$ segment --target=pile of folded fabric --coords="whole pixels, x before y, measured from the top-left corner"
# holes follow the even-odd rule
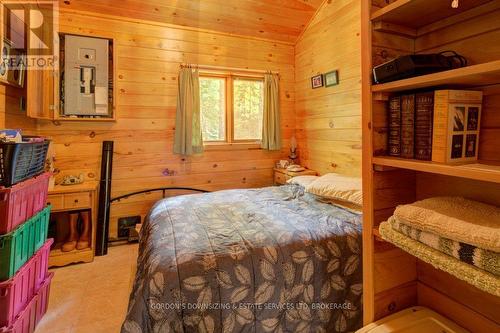
[[[383,238],[422,260],[459,278],[489,293],[500,296],[500,208],[458,197],[437,197],[415,202],[411,204],[398,206],[391,218],[380,225],[379,232]]]

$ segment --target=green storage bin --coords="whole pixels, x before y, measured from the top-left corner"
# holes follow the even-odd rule
[[[47,238],[48,226],[51,207],[50,205],[32,217],[8,234],[0,236],[0,281],[8,280],[13,276],[22,265],[28,261],[31,257],[45,242]]]

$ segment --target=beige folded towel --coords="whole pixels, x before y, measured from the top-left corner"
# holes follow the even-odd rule
[[[465,199],[460,197],[435,197],[410,204],[398,206],[394,212],[394,216],[403,223],[415,226],[417,228],[426,231],[457,241],[477,246],[478,247],[496,252],[500,252],[500,208],[482,203]]]
[[[500,297],[500,277],[494,275],[490,273],[459,260],[412,239],[400,233],[392,228],[389,222],[382,222],[379,227],[379,231],[382,238],[388,241],[414,256],[424,261],[441,270],[445,271],[459,279],[471,284],[480,289],[493,295]]]

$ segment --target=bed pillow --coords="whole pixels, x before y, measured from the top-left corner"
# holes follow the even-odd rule
[[[356,214],[362,214],[362,206],[355,203],[344,201],[345,200],[330,199],[322,197],[316,196],[316,200],[323,203],[333,205],[349,211]]]
[[[333,173],[329,173],[320,177],[313,182],[306,186],[306,192],[316,195],[325,199],[333,199],[351,203],[362,206],[362,185],[361,178],[351,177]]]
[[[311,183],[315,181],[315,180],[319,178],[318,176],[306,175],[304,176],[297,176],[292,178],[288,180],[287,181],[288,184],[296,184],[301,186],[305,188],[306,187]]]

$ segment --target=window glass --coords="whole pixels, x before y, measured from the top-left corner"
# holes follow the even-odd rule
[[[201,122],[203,141],[226,141],[226,99],[225,95],[226,91],[226,81],[224,78],[206,77],[200,77],[200,100]]]
[[[233,131],[234,140],[262,140],[263,105],[263,80],[239,79],[235,79],[233,85],[233,113],[234,133]]]

